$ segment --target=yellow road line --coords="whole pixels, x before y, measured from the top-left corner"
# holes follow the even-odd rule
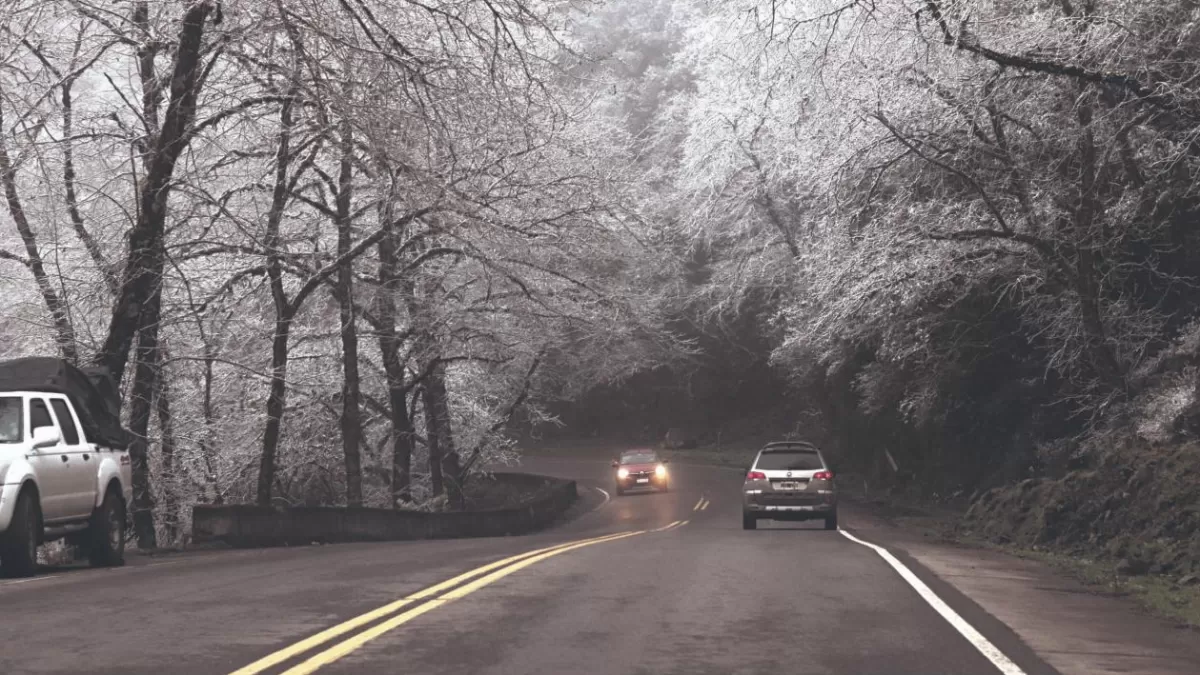
[[[693,511],[699,510],[701,506],[705,499],[702,495],[696,504],[693,509]]]
[[[700,506],[700,510],[702,511],[707,509],[710,503],[710,502],[706,500],[705,503]]]
[[[569,551],[599,543],[640,535],[646,531],[639,531],[598,539],[588,540],[554,549],[532,556],[503,568],[411,609],[352,637],[312,657],[300,664],[285,671],[283,675],[307,675],[342,658],[371,641],[422,615],[462,597],[529,566],[546,559]]]
[[[232,673],[231,675],[255,675],[289,659],[309,651],[361,626],[393,613],[410,604],[426,599],[478,576],[531,557],[583,543],[595,543],[625,535],[617,534],[573,542],[566,542],[558,545],[526,552],[472,570],[334,626],[281,650],[268,655],[259,660]]]
[[[665,526],[651,530],[653,532],[662,532],[670,529],[684,522],[678,520],[672,522]]]

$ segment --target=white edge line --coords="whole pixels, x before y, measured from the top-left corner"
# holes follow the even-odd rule
[[[601,508],[605,505],[611,500],[611,496],[608,492],[601,488],[592,486],[597,490],[604,496],[604,502],[597,508]]]
[[[1003,675],[1026,675],[1026,673],[936,594],[907,567],[885,548],[859,539],[845,530],[839,530],[840,534],[856,543],[874,550],[879,555],[936,611],[996,667]]]
[[[41,575],[22,579],[0,582],[0,587],[12,586],[29,583],[47,580],[57,578],[63,575],[55,574],[51,574],[49,575]]]

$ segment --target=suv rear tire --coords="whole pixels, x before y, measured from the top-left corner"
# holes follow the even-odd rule
[[[38,548],[41,528],[41,515],[35,492],[30,489],[23,489],[19,495],[10,526],[7,532],[0,536],[0,572],[7,577],[30,577],[36,573]]]
[[[757,529],[757,519],[750,515],[743,513],[743,530],[753,530]]]
[[[824,529],[828,531],[837,530],[838,528],[838,518],[836,510],[835,510],[832,515],[826,517],[824,523]]]
[[[88,556],[90,564],[97,567],[116,567],[124,564],[124,557],[126,526],[126,511],[124,502],[116,490],[109,488],[101,505],[93,515],[88,532]]]

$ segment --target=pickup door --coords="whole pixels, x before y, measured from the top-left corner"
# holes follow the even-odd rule
[[[82,435],[80,425],[71,405],[64,396],[48,396],[49,402],[57,422],[63,441],[58,449],[68,457],[67,466],[67,486],[68,494],[63,502],[68,519],[85,518],[92,514],[96,499],[99,460],[94,449]]]
[[[30,449],[28,460],[33,467],[38,482],[43,519],[48,525],[70,519],[73,509],[70,505],[72,494],[69,462],[70,458],[62,445]],[[28,402],[28,420],[29,438],[32,439],[34,430],[43,427],[57,428],[46,400],[40,397],[29,397]]]

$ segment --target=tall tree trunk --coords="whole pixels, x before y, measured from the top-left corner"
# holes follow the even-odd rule
[[[1114,391],[1124,392],[1127,386],[1122,369],[1116,358],[1108,341],[1101,313],[1094,252],[1087,248],[1081,248],[1078,254],[1077,281],[1077,293],[1080,305],[1082,323],[1086,337],[1089,359],[1094,370],[1105,384]]]
[[[133,479],[133,525],[139,549],[156,549],[157,543],[153,510],[155,506],[149,457],[149,428],[159,360],[158,337],[161,306],[161,288],[151,295],[140,313],[139,329],[137,337],[137,356],[132,389],[130,424],[133,440],[130,449]]]
[[[174,423],[170,402],[171,392],[165,367],[168,358],[165,343],[158,350],[155,399],[160,441],[161,466],[162,470],[161,481],[163,500],[161,515],[167,542],[172,543],[177,541],[179,534],[179,513],[178,482],[176,474],[175,459],[176,443],[174,433]]]
[[[392,498],[393,506],[411,502],[411,469],[413,449],[413,424],[407,406],[407,391],[404,368],[400,355],[402,339],[397,333],[396,277],[398,264],[396,243],[399,232],[394,232],[381,239],[378,245],[379,265],[379,287],[376,306],[378,320],[377,333],[380,351],[387,381],[392,428]],[[383,220],[390,220],[391,216],[385,207],[381,211]]]
[[[444,377],[444,369],[437,347],[437,337],[434,333],[429,308],[435,290],[441,286],[437,281],[427,280],[419,284],[410,274],[397,280],[397,288],[403,296],[408,310],[417,346],[414,351],[422,368],[422,376],[413,385],[421,385],[421,400],[426,429],[426,439],[432,492],[435,497],[446,493],[451,503],[460,505],[462,501],[458,482],[459,468],[458,456],[455,451]],[[413,251],[419,257],[425,255],[431,243],[425,241],[418,241]]]
[[[462,498],[459,480],[460,460],[456,449],[445,378],[445,366],[439,363],[428,370],[423,389],[424,405],[428,439],[430,450],[430,471],[440,485],[434,488],[434,494],[441,494],[444,489],[452,503],[461,504]]]
[[[340,311],[343,375],[341,429],[346,477],[347,503],[351,506],[362,506],[362,478],[360,440],[361,433],[360,410],[360,379],[358,357],[358,340],[353,292],[353,261],[349,256],[353,236],[351,212],[353,167],[352,160],[352,136],[348,120],[342,123],[341,155],[336,202],[337,249],[339,258],[344,260],[338,265],[336,291]]]
[[[407,405],[406,389],[402,380],[403,372],[401,369],[399,378],[388,374],[389,401],[392,415],[393,437],[392,486],[393,505],[412,502],[411,490],[412,458],[414,446],[414,429]]]
[[[266,408],[267,416],[260,459],[256,503],[262,506],[269,506],[271,502],[276,469],[276,460],[287,394],[286,375],[289,353],[290,312],[285,310],[283,314],[277,317],[272,345],[272,358],[271,377]]]
[[[442,450],[441,436],[442,436],[440,417],[436,412],[437,406],[433,396],[428,386],[422,386],[421,391],[424,414],[426,422],[428,459],[432,493],[435,497],[443,494],[445,490],[445,485],[442,462],[444,456]]]
[[[203,373],[202,414],[204,425],[199,443],[202,458],[205,464],[205,495],[207,499],[207,488],[211,488],[213,492],[212,503],[217,504],[223,503],[223,496],[216,482],[215,468],[212,461],[214,453],[213,440],[215,431],[214,426],[216,417],[213,402],[214,374],[214,364],[216,357],[216,350],[205,337],[204,352]]]
[[[1124,393],[1127,387],[1124,373],[1108,339],[1101,312],[1099,280],[1096,257],[1090,242],[1097,239],[1097,221],[1102,215],[1102,205],[1097,198],[1098,166],[1097,150],[1092,126],[1094,114],[1091,104],[1084,98],[1077,107],[1076,114],[1080,129],[1078,145],[1080,168],[1078,196],[1073,222],[1076,237],[1081,242],[1078,250],[1075,273],[1083,326],[1093,367],[1104,383],[1113,390]],[[1080,90],[1086,97],[1086,86],[1080,84]]]
[[[276,459],[287,395],[286,376],[289,353],[290,324],[295,310],[287,297],[283,282],[283,271],[280,235],[280,226],[289,191],[289,165],[291,157],[290,143],[293,124],[291,98],[282,103],[280,113],[280,137],[275,160],[275,173],[271,207],[267,217],[266,231],[263,243],[266,250],[267,270],[275,314],[275,323],[272,345],[271,379],[266,407],[267,417],[260,456],[256,501],[259,505],[270,506],[276,470]]]
[[[58,295],[45,269],[35,234],[29,221],[17,188],[16,169],[11,160],[2,130],[5,126],[3,111],[0,109],[0,182],[2,182],[8,209],[24,245],[27,257],[21,261],[32,274],[55,326],[55,338],[61,356],[74,363],[77,359],[76,339],[65,301]]]
[[[189,135],[195,118],[203,63],[201,57],[206,20],[215,8],[215,0],[201,0],[191,4],[184,14],[175,52],[170,98],[161,128],[152,140],[153,147],[148,156],[140,195],[137,219],[130,233],[128,254],[121,281],[121,291],[114,306],[106,340],[95,358],[96,363],[107,368],[117,383],[122,380],[130,350],[140,325],[139,312],[161,284],[163,265],[163,239],[171,182],[177,161],[190,141]]]

